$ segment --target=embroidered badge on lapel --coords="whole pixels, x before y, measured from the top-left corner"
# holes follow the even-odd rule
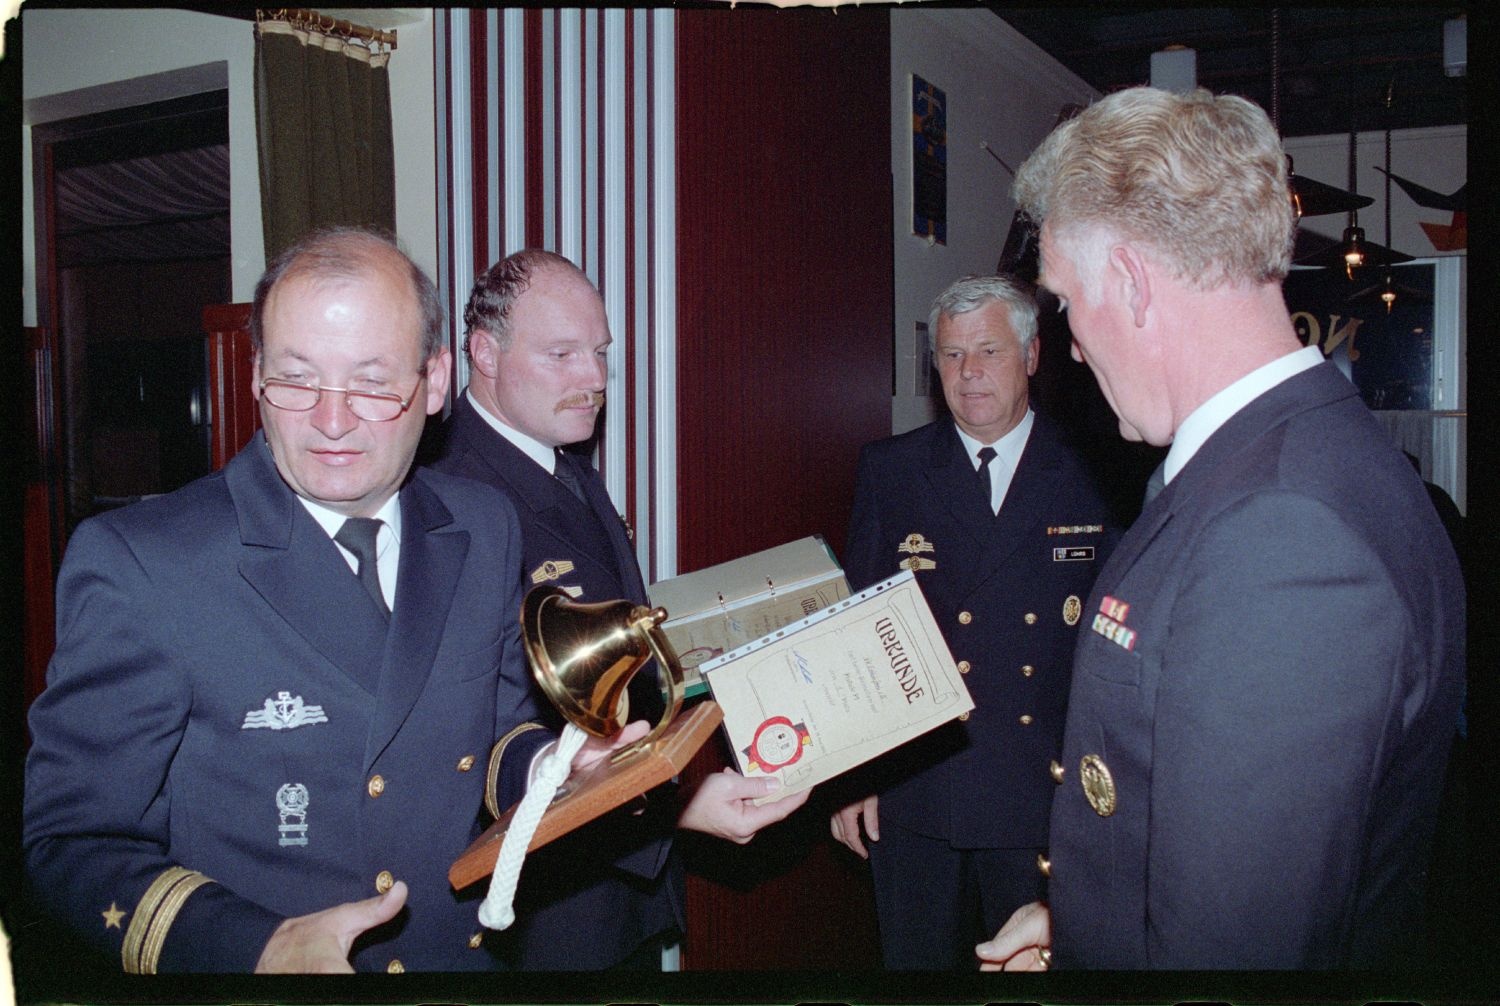
[[[912,532],[897,545],[898,552],[908,553],[909,557],[903,560],[897,565],[904,570],[928,570],[936,568],[936,564],[934,560],[921,557],[920,553],[935,551],[933,546],[920,532]]]
[[[1078,595],[1071,595],[1066,598],[1063,607],[1063,619],[1066,625],[1073,626],[1080,621],[1082,610],[1082,603]]]
[[[1047,535],[1103,533],[1104,527],[1100,524],[1090,524],[1086,525],[1076,525],[1048,526]]]
[[[274,730],[293,729],[305,725],[328,722],[328,718],[320,705],[305,705],[302,696],[293,696],[287,691],[279,691],[275,697],[266,699],[262,708],[247,712],[241,730],[268,728]]]
[[[556,579],[573,571],[576,566],[571,560],[547,560],[529,574],[533,584],[539,584]]]
[[[1136,633],[1124,624],[1131,605],[1106,595],[1101,601],[1100,612],[1095,615],[1091,626],[1094,631],[1105,638],[1110,640],[1128,651],[1133,651],[1136,640]]]
[[[308,826],[306,821],[309,803],[309,794],[306,786],[300,783],[289,783],[279,787],[275,798],[280,820],[279,829],[280,833],[279,844],[283,846],[305,846],[309,843],[306,834]]]

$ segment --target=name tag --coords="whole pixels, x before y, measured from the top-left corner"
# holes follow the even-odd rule
[[[1053,547],[1053,558],[1054,562],[1075,561],[1092,561],[1095,557],[1095,548],[1091,546],[1081,546],[1077,547]]]

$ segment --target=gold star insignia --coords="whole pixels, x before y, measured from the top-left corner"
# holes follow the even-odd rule
[[[118,909],[116,903],[112,902],[109,909],[100,913],[105,921],[105,928],[121,928],[121,921],[128,913]]]

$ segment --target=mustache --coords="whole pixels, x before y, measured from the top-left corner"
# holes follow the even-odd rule
[[[602,408],[605,402],[605,396],[603,392],[587,393],[571,396],[559,402],[554,408],[554,413],[573,408],[589,407]]]

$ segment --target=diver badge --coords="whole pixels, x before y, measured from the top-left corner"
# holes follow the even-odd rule
[[[907,553],[909,557],[900,561],[899,568],[912,571],[936,569],[935,560],[922,557],[919,553],[934,552],[934,547],[920,532],[912,532],[896,546],[899,552]]]
[[[1080,779],[1085,795],[1095,812],[1102,817],[1107,817],[1114,813],[1117,806],[1116,789],[1110,772],[1104,761],[1098,755],[1090,754],[1083,757],[1080,764]]]
[[[571,560],[547,560],[529,574],[533,584],[541,584],[548,581],[557,579],[573,571],[575,566]]]
[[[278,788],[275,798],[280,820],[279,828],[280,834],[279,845],[284,846],[304,846],[308,845],[306,820],[309,803],[309,794],[306,786],[300,783],[287,783]]]
[[[1062,616],[1066,625],[1071,626],[1077,625],[1081,617],[1082,609],[1081,599],[1076,595],[1069,595],[1064,602]]]
[[[287,691],[279,691],[275,697],[265,699],[262,708],[248,711],[242,724],[241,730],[268,728],[274,730],[293,729],[305,725],[328,722],[328,718],[320,705],[306,705],[301,696],[293,696]]]

